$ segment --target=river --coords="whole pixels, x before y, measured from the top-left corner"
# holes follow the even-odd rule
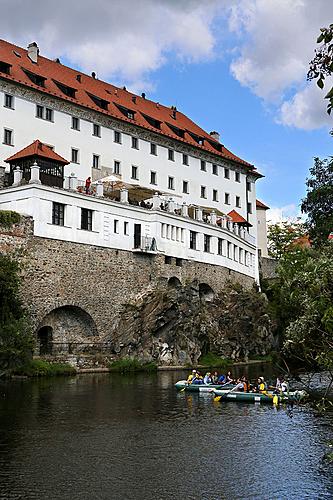
[[[333,415],[317,417],[308,406],[296,406],[292,409],[234,403],[214,403],[209,395],[199,396],[176,392],[173,383],[185,377],[186,372],[165,372],[149,375],[89,374],[68,378],[0,381],[0,499],[102,500],[141,500],[294,499],[320,499],[333,497],[332,467],[321,459],[328,450],[326,444],[332,436]],[[252,368],[251,376],[258,375],[262,367]]]

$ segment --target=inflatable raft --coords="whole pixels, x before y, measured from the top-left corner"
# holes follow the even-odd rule
[[[212,391],[214,394],[214,401],[237,401],[251,403],[280,404],[278,403],[292,403],[299,402],[306,397],[306,391],[292,391],[285,393],[276,394],[272,391],[265,391],[264,393],[248,392],[244,392],[219,389],[215,389]]]
[[[178,381],[175,385],[176,389],[180,391],[181,390],[192,392],[213,392],[213,390],[220,390],[218,389],[231,390],[234,386],[235,385],[227,384],[223,385],[219,384],[218,385],[210,384],[209,385],[203,384],[190,384],[185,380],[180,380],[182,381]]]

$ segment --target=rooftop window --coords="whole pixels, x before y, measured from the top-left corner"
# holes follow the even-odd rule
[[[222,151],[222,145],[220,143],[213,141],[208,141],[211,146],[216,150],[220,152]]]
[[[148,123],[151,126],[155,128],[160,129],[161,123],[160,121],[153,118],[149,116],[142,113],[142,115]]]
[[[102,109],[107,110],[108,110],[108,108],[109,102],[101,98],[89,93],[87,93],[88,95],[95,105]]]
[[[11,66],[10,64],[3,61],[0,61],[0,72],[4,73],[9,75],[10,74],[10,70]]]
[[[45,87],[45,84],[46,78],[22,68],[24,72],[28,77],[31,81],[33,83],[41,87]]]
[[[175,126],[168,123],[167,124],[168,126],[172,131],[174,133],[179,137],[184,138],[185,131]]]
[[[204,143],[204,139],[201,137],[197,135],[192,132],[188,131],[188,132],[192,139],[200,145],[203,145]]]
[[[122,114],[126,117],[133,120],[135,119],[135,111],[132,110],[123,106],[116,104],[115,105]]]
[[[59,89],[62,92],[67,96],[75,99],[76,89],[73,88],[63,84],[55,80],[53,80],[53,81]]]

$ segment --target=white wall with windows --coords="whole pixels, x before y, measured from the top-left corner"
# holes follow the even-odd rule
[[[174,147],[168,148],[159,144],[158,139],[152,143],[141,137],[142,132],[139,127],[136,134],[131,135],[103,126],[96,122],[83,119],[66,112],[66,105],[60,112],[62,100],[58,99],[55,108],[37,103],[4,90],[0,80],[0,117],[1,131],[0,165],[5,165],[4,160],[37,139],[53,147],[56,152],[72,163],[65,167],[65,177],[73,172],[78,178],[83,180],[92,175],[92,167],[99,169],[106,167],[116,170],[125,182],[138,184],[159,190],[174,197],[175,201],[215,208],[225,213],[234,209],[252,224],[251,232],[255,236],[257,226],[255,204],[255,183],[247,178],[245,171],[230,162],[223,165],[217,156],[214,163],[202,160],[199,148],[196,156],[183,152],[181,142],[173,141]]]

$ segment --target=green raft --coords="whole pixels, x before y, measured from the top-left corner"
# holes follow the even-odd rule
[[[291,391],[287,393],[274,394],[274,391],[265,391],[265,393],[245,392],[226,390],[215,389],[211,392],[213,392],[216,399],[214,400],[223,401],[235,401],[251,403],[279,404],[282,403],[292,403],[299,402],[306,397],[306,391]]]
[[[227,384],[223,385],[219,384],[220,385],[208,384],[210,385],[202,384],[190,384],[185,380],[181,380],[176,383],[175,386],[177,390],[185,390],[183,391],[206,393],[212,392],[215,390],[224,389],[231,390],[234,386],[235,385]]]

